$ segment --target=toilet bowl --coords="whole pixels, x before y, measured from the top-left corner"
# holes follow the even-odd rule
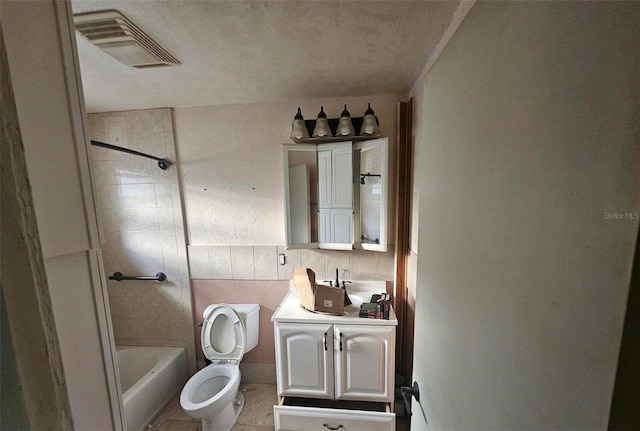
[[[239,367],[243,354],[257,345],[258,331],[258,317],[259,305],[255,304],[212,304],[205,309],[201,337],[203,353],[212,363],[191,377],[181,392],[180,399],[181,407],[190,417],[202,419],[203,431],[229,431],[235,423],[244,405],[244,397],[238,391],[241,377]]]

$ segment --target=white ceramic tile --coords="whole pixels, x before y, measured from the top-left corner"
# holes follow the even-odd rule
[[[359,250],[352,250],[350,258],[351,276],[351,280],[375,280],[375,257],[378,252]]]
[[[351,251],[346,251],[326,250],[326,269],[325,278],[327,279],[334,280],[336,276],[336,267],[339,271],[339,280],[351,280],[350,266],[350,262],[349,260]]]
[[[182,212],[182,208],[178,207],[174,207],[173,209],[174,225],[176,230],[179,231],[184,231],[184,225]]]
[[[156,198],[153,184],[124,184],[120,186],[121,188],[121,192],[122,208],[156,208]]]
[[[176,253],[171,253],[163,252],[164,262],[164,271],[167,276],[181,276],[181,269],[179,261],[179,255]]]
[[[178,208],[176,207],[181,207],[181,197],[178,183],[174,183],[170,183],[169,186],[171,196],[172,206]]]
[[[176,253],[178,252],[176,238],[176,231],[164,231],[158,233],[161,244],[162,252]]]
[[[153,231],[157,232],[159,229],[158,217],[155,208],[124,208],[122,211],[127,232],[128,231]]]
[[[104,242],[102,243],[102,247],[103,251],[108,252],[121,252],[126,250],[126,243],[125,243],[128,233],[129,232],[123,231],[104,231]]]
[[[90,114],[86,117],[88,118],[88,123],[90,139],[105,142],[105,130],[104,126],[103,117],[99,114]],[[93,160],[100,160],[98,157]],[[91,147],[94,148],[99,148],[97,147]]]
[[[178,252],[185,252],[186,250],[186,240],[185,233],[182,231],[174,230],[176,237],[176,243]]]
[[[144,110],[136,110],[128,111],[126,114],[128,118],[131,129],[131,133],[139,133],[164,132],[162,114],[162,109],[146,109]]]
[[[140,152],[160,158],[166,158],[166,152],[164,140],[164,132],[148,132],[146,131],[141,133],[132,133],[132,148]]]
[[[106,143],[126,148],[130,148],[130,133],[127,120],[124,115],[118,116],[105,117],[103,120],[105,137]],[[121,160],[130,158],[124,153],[112,150],[108,150],[109,160]]]
[[[178,181],[177,172],[177,166],[175,163],[175,158],[171,160],[167,158],[168,162],[169,161],[173,163],[165,170],[161,169],[158,165],[157,161],[153,162],[152,178],[154,183],[175,183]]]
[[[381,252],[376,253],[375,268],[375,280],[394,280],[394,266],[395,268],[394,259],[394,246],[388,246],[388,250],[392,250],[383,253]]]
[[[258,280],[278,280],[277,246],[254,246],[253,249],[254,257],[255,279]]]
[[[161,111],[161,115],[163,127],[164,132],[168,132],[172,134],[173,130],[172,112],[171,108],[162,108]]]
[[[190,277],[194,279],[210,279],[211,277],[210,273],[209,256],[208,247],[204,246],[188,246],[188,256]]]
[[[321,280],[326,279],[326,259],[324,250],[314,249],[300,249],[301,259],[301,267],[308,268],[312,269],[316,275],[316,279]]]
[[[175,230],[175,226],[173,214],[173,208],[157,208],[155,209],[158,221],[158,230],[165,231],[171,231]]]
[[[150,160],[139,157],[127,160],[123,160],[112,163],[117,164],[117,174],[120,179],[120,184],[146,184],[153,183],[152,163]]]
[[[230,247],[231,261],[231,271],[233,279],[255,279],[254,264],[253,247],[249,246],[236,246]]]
[[[102,186],[97,186],[96,188],[99,201],[101,208],[123,208],[123,202],[121,194],[122,190],[120,185],[104,185]]]
[[[137,231],[126,232],[126,234],[122,239],[125,249],[133,253],[151,253],[155,252],[160,253],[162,252],[162,240],[157,232]]]
[[[113,185],[120,184],[120,178],[119,174],[118,165],[121,161],[105,160],[97,160],[92,162],[93,171],[95,180],[95,184],[100,186],[105,185]]]
[[[105,232],[126,230],[126,225],[124,215],[121,208],[101,208],[101,214],[102,218],[103,228]]]
[[[293,269],[297,267],[301,267],[301,257],[300,250],[285,250],[284,246],[277,246],[277,254],[284,253],[285,255],[285,266],[278,265],[278,280],[291,280],[293,276]]]
[[[164,138],[166,149],[166,158],[173,163],[177,163],[177,159],[174,140],[173,133],[174,132],[167,132],[164,134]]]
[[[230,246],[212,246],[208,248],[209,255],[210,277],[212,279],[232,279],[231,256]]]
[[[181,277],[183,278],[187,278],[188,281],[188,277],[189,273],[188,266],[188,261],[186,253],[186,247],[182,248],[183,253],[179,252],[181,251],[179,248],[178,259],[178,263]],[[183,286],[185,285],[183,280]],[[187,284],[187,288],[188,290],[188,286]]]
[[[152,252],[148,253],[132,253],[128,255],[132,266],[130,274],[126,274],[124,275],[143,276],[154,276],[155,274],[164,270],[164,259],[161,252]],[[155,282],[144,283],[139,281],[131,282],[136,284],[131,286],[135,288],[141,293],[143,289],[149,291],[154,291],[160,288],[155,285],[159,282]]]
[[[157,208],[172,208],[171,192],[169,184],[155,184],[153,185],[155,192],[155,204]]]
[[[115,151],[104,148],[95,146],[92,145],[90,151],[90,156],[92,161],[97,161],[112,160],[112,153]],[[97,137],[92,136],[91,139],[101,142],[106,142],[106,136]]]

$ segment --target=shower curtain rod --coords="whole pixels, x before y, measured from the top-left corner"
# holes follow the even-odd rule
[[[162,170],[166,170],[172,163],[170,161],[140,152],[133,150],[102,142],[94,140],[91,140],[91,145],[104,148],[127,153],[152,159],[158,161],[158,165]]]

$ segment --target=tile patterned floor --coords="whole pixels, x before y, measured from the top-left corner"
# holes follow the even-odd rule
[[[273,410],[273,405],[277,403],[276,385],[242,383],[240,389],[245,397],[245,405],[236,424],[231,431],[274,431]],[[185,414],[181,407],[177,395],[167,406],[153,422],[149,425],[148,430],[159,431],[201,431],[202,424],[200,419],[194,419]]]
[[[273,405],[277,403],[276,385],[243,383],[240,388],[245,397],[245,405],[236,424],[231,431],[274,431]],[[191,418],[183,412],[179,402],[179,396],[177,395],[148,427],[148,431],[202,431],[201,420]],[[409,430],[409,422],[398,418],[396,427],[397,431]]]

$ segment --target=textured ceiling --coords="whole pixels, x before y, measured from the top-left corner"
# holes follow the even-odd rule
[[[138,69],[123,65],[78,35],[78,47],[87,111],[94,112],[160,107],[175,107],[245,103],[313,98],[406,93],[415,81],[452,17],[459,1],[202,1],[125,1],[121,0],[103,1],[72,1],[74,13],[113,9],[118,10],[165,48],[183,64],[178,66]]]

